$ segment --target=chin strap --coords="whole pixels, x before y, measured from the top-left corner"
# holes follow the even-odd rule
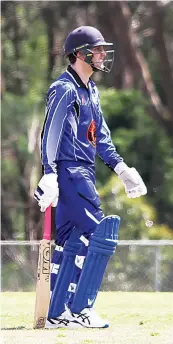
[[[96,72],[103,71],[97,68],[92,64],[90,64],[91,67],[94,72]]]

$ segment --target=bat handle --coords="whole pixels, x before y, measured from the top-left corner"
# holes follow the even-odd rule
[[[51,205],[47,208],[46,208],[44,216],[44,225],[43,234],[43,238],[47,240],[51,240],[51,212],[52,208]]]

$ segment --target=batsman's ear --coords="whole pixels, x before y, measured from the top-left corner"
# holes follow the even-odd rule
[[[86,54],[83,53],[85,52],[79,51],[77,53],[76,51],[76,56],[80,59],[84,61],[86,57]]]

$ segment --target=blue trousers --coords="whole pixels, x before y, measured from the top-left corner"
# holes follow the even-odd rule
[[[59,199],[56,211],[55,221],[56,227],[56,236],[55,243],[57,245],[52,258],[51,287],[51,291],[53,291],[60,265],[61,265],[63,257],[63,253],[62,249],[66,241],[69,237],[73,230],[76,234],[76,242],[81,235],[82,235],[88,240],[100,221],[104,216],[100,206],[101,203],[95,187],[95,171],[93,166],[86,163],[81,164],[74,162],[61,162],[58,166]],[[82,266],[76,266],[71,285],[75,288],[79,279]],[[87,246],[81,242],[81,247],[76,253],[77,260],[87,255]],[[75,289],[68,292],[69,303],[71,303],[73,299]],[[60,248],[57,248],[58,245]]]
[[[56,218],[55,220],[57,232],[56,233],[56,239],[55,241],[58,246],[63,246],[65,242],[68,238],[75,226],[76,236],[78,237],[83,234],[87,236],[92,233],[93,233],[95,229],[100,221],[104,216],[103,212],[100,207],[101,203],[97,192],[95,186],[95,172],[93,166],[86,163],[70,162],[60,162],[58,166],[59,199],[58,204],[56,210]]]
[[[52,293],[48,315],[50,319],[58,316],[64,312],[66,304],[73,312],[79,313],[84,307],[92,307],[95,301],[109,257],[115,252],[115,248],[117,244],[117,234],[120,220],[113,216],[105,218],[100,206],[100,200],[95,187],[95,175],[93,167],[87,164],[83,164],[67,162],[60,162],[58,168],[59,199],[56,211],[56,238],[57,252],[54,252],[52,263],[54,263],[55,271],[59,260],[59,267],[53,281],[53,270],[52,272],[51,287]],[[80,254],[87,256],[83,268],[77,262],[76,258],[80,257]],[[83,247],[84,244],[80,238],[90,239],[89,251]],[[64,247],[63,252],[58,250],[58,246]],[[70,288],[74,288],[73,292]]]

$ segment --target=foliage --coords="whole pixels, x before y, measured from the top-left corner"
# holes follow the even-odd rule
[[[117,148],[118,153],[123,157],[126,163],[130,166],[134,166],[140,173],[147,185],[148,190],[148,194],[145,198],[145,203],[156,208],[152,210],[157,214],[157,221],[173,229],[172,215],[173,199],[173,192],[170,186],[173,182],[173,149],[170,140],[166,135],[162,128],[157,125],[148,115],[145,110],[146,100],[142,97],[141,93],[135,90],[128,90],[116,91],[112,89],[101,90],[101,100],[103,113],[111,130],[113,142]],[[97,158],[97,165],[98,187],[103,187],[103,179],[105,184],[110,185],[107,181],[113,173],[104,167],[101,168],[101,162]],[[104,208],[108,209],[107,200],[103,200]],[[136,202],[143,203],[143,197]],[[153,236],[157,235],[153,230]],[[121,196],[118,195],[117,202]],[[127,215],[123,214],[126,220]],[[164,234],[164,225],[162,225],[163,231]],[[130,200],[129,202],[134,202]],[[165,231],[166,238],[167,236]]]
[[[37,133],[40,133],[44,117],[44,112],[45,96],[47,85],[47,76],[45,72],[48,62],[47,53],[47,39],[45,25],[43,21],[37,21],[38,12],[38,8],[34,6],[30,8],[21,3],[7,2],[4,6],[5,10],[2,25],[3,57],[2,72],[5,78],[5,91],[2,95],[2,179],[2,193],[3,197],[2,202],[3,213],[2,218],[2,236],[4,239],[11,238],[18,238],[25,239],[30,237],[27,233],[32,231],[29,230],[31,218],[30,213],[30,192],[32,198],[33,179],[35,180],[34,187],[39,178],[40,164],[40,154],[37,147],[40,142],[40,138]],[[35,166],[36,155],[37,157],[37,165]],[[36,176],[33,177],[33,170]],[[34,227],[34,231],[36,228],[36,222]]]
[[[96,158],[97,186],[100,191],[105,213],[121,213],[122,220],[121,233],[122,238],[138,238],[142,237],[157,238],[168,238],[173,227],[172,211],[173,207],[173,192],[170,186],[173,182],[173,150],[172,141],[159,124],[151,118],[151,114],[148,110],[149,100],[143,97],[138,89],[141,82],[124,82],[134,74],[133,63],[133,57],[128,61],[123,54],[123,46],[122,31],[117,31],[118,27],[117,14],[120,7],[126,4],[122,2],[68,2],[68,6],[62,2],[25,2],[3,1],[2,6],[2,237],[8,239],[16,238],[27,239],[41,237],[41,224],[39,210],[33,200],[33,191],[40,176],[40,134],[44,118],[44,112],[45,94],[52,77],[56,77],[64,67],[65,61],[59,51],[66,34],[72,29],[80,25],[96,25],[102,31],[106,38],[116,42],[116,53],[114,66],[110,74],[96,73],[94,77],[100,86],[103,112],[111,131],[113,141],[118,151],[130,166],[135,166],[146,182],[148,189],[148,193],[146,197],[136,201],[127,200],[122,185],[117,198],[111,192],[114,181],[119,189],[119,181],[110,169],[100,162],[100,158]],[[162,82],[162,67],[156,47],[153,43],[153,16],[150,6],[145,2],[129,2],[125,5],[131,9],[130,24],[137,35],[137,45],[147,61],[153,81],[163,104],[168,107],[167,94]],[[163,5],[162,12],[164,16],[164,38],[172,68],[172,62],[171,58],[172,50],[171,38],[173,31],[171,16],[173,9],[170,3]],[[147,229],[143,216],[146,212],[155,225]],[[127,213],[130,208],[136,209],[133,216]],[[117,87],[117,91],[113,88],[105,89],[105,86]],[[132,222],[132,227],[127,225]],[[122,209],[117,208],[121,205]]]
[[[101,198],[104,212],[107,215],[112,214],[116,214],[120,216],[121,220],[120,230],[119,237],[121,240],[140,239],[173,239],[173,234],[169,227],[165,225],[159,225],[158,216],[155,208],[148,201],[147,197],[142,197],[138,199],[128,199],[125,194],[123,185],[122,184],[117,176],[112,176],[109,180],[103,187],[99,189],[99,193]]]

